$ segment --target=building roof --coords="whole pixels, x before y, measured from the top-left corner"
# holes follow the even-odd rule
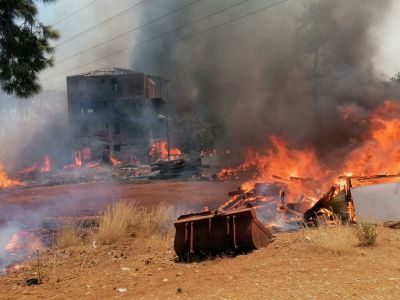
[[[139,73],[129,69],[117,68],[109,68],[105,69],[102,69],[84,73],[80,74],[72,75],[67,77],[87,76],[99,76],[114,75],[118,75],[137,74],[141,74]]]

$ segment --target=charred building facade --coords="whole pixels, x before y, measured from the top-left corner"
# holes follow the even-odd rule
[[[165,127],[156,116],[165,112],[165,99],[167,95],[167,81],[159,77],[124,69],[111,69],[67,77],[68,106],[70,131],[72,135],[72,145],[75,155],[82,154],[82,161],[93,161],[104,159],[104,153],[108,153],[119,160],[126,161],[140,160],[147,161],[150,146],[153,140],[165,138]]]

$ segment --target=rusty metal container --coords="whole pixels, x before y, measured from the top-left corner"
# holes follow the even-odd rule
[[[176,229],[174,244],[175,253],[180,257],[185,257],[198,254],[203,255],[213,254],[227,252],[234,252],[258,249],[268,244],[273,238],[271,231],[267,228],[256,218],[256,214],[254,208],[241,208],[227,211],[205,212],[196,214],[184,215],[180,216],[174,224]]]

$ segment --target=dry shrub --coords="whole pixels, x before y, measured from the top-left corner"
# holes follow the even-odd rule
[[[93,233],[93,239],[103,244],[111,244],[123,238],[130,237],[150,237],[157,234],[163,234],[169,231],[173,219],[172,208],[162,203],[154,207],[147,209],[141,208],[131,201],[121,200],[114,203],[107,207],[106,209],[100,217],[99,226]]]
[[[55,245],[60,249],[74,246],[79,245],[82,241],[81,237],[82,237],[80,229],[79,231],[79,226],[75,223],[71,221],[67,221],[67,222],[63,224],[57,234],[55,241]]]
[[[361,223],[357,228],[356,233],[359,243],[360,246],[365,247],[369,247],[374,245],[376,241],[377,236],[376,227],[378,227],[374,224],[368,223]]]
[[[312,238],[311,238],[315,244],[323,249],[336,254],[342,254],[351,251],[352,247],[356,244],[356,240],[354,228],[353,228],[348,225],[344,224],[340,224],[332,227],[327,226],[323,226],[313,231]]]

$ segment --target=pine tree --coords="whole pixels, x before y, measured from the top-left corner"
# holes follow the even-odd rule
[[[2,89],[9,94],[14,94],[20,97],[26,98],[39,92],[41,88],[38,77],[39,72],[53,65],[53,57],[54,49],[50,44],[50,40],[55,40],[59,38],[59,33],[54,29],[41,23],[37,18],[38,10],[35,2],[40,1],[44,3],[49,3],[57,1],[55,0],[0,0],[0,84]]]

